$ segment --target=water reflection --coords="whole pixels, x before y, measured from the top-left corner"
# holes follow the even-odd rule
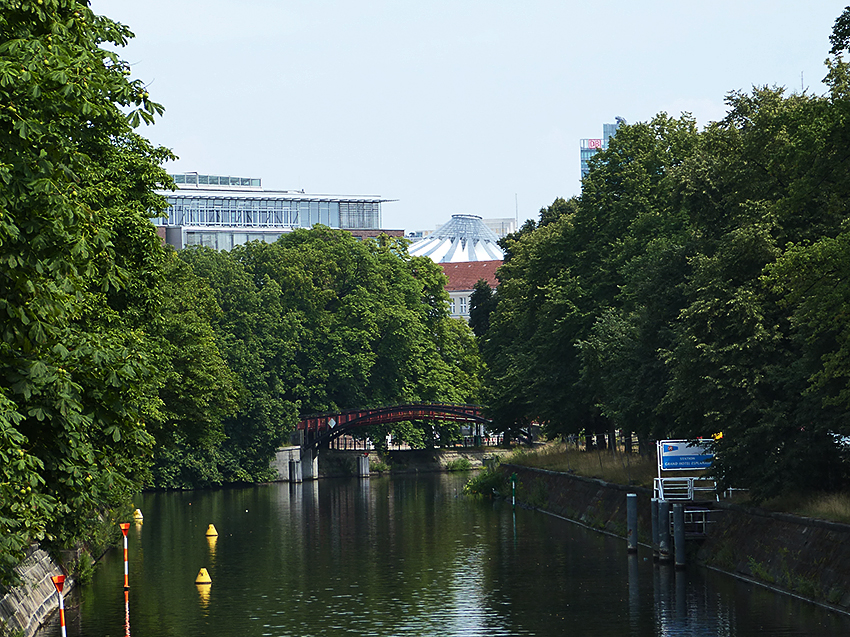
[[[630,629],[634,635],[639,625],[640,611],[640,597],[639,558],[637,554],[627,554],[628,566],[629,615],[629,621]]]
[[[125,637],[130,637],[130,621],[129,598],[129,591],[125,589],[124,593],[125,603]]]
[[[664,564],[656,566],[654,577],[658,583],[654,605],[657,630],[656,634],[664,637],[689,636],[712,636],[725,637],[731,635],[729,620],[723,616],[728,607],[724,605],[718,607],[713,604],[713,598],[706,587],[689,586],[689,578],[685,571],[676,569],[669,565]]]
[[[379,478],[280,484],[206,492],[146,494],[143,499],[145,525],[130,531],[132,624],[135,637],[178,635],[185,637],[333,635],[487,635],[662,636],[850,635],[848,618],[699,569],[680,570],[654,565],[649,552],[627,555],[625,543],[539,513],[512,509],[510,503],[470,500],[460,495],[464,476],[441,475],[404,478]],[[69,622],[69,635],[118,635],[126,616],[122,588],[123,566],[120,550],[106,555],[91,586],[84,588]],[[200,568],[208,568],[214,585],[201,588],[192,584]],[[209,523],[220,531],[216,543],[204,538]]]
[[[200,608],[206,613],[207,609],[208,611],[211,590],[212,586],[211,584],[196,584],[196,589],[197,587],[200,603]]]

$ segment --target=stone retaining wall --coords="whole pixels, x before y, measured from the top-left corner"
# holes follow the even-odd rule
[[[23,579],[23,585],[13,589],[0,599],[0,625],[4,624],[7,631],[22,631],[26,637],[33,635],[49,614],[58,609],[59,598],[50,577],[64,573],[60,566],[44,551],[34,545],[25,559],[16,569]],[[72,584],[72,580],[67,580],[64,591],[66,595]]]
[[[845,612],[850,611],[850,525],[772,512],[721,502],[701,502],[701,506],[712,510],[707,539],[690,542],[688,548],[689,559],[733,575],[763,583]],[[503,464],[500,469],[507,474],[516,473],[518,478],[517,499],[520,503],[580,522],[590,527],[625,537],[626,529],[626,493],[636,493],[638,498],[639,542],[649,545],[651,541],[650,489],[606,483],[600,480],[515,465]]]
[[[724,571],[749,577],[813,600],[825,603],[846,611],[850,610],[850,525],[772,512],[720,502],[713,505],[718,511],[708,539],[698,549],[696,556],[700,562]]]

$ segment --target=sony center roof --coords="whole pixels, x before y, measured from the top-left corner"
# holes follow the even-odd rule
[[[409,248],[409,254],[416,256],[427,256],[437,263],[449,263],[504,260],[504,253],[497,243],[499,237],[484,224],[481,216],[460,214],[452,216],[451,220],[430,235],[412,243]]]

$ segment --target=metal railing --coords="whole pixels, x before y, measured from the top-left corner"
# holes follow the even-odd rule
[[[708,525],[715,521],[710,518],[712,511],[709,509],[684,509],[684,516],[685,532],[687,536],[696,537],[704,537],[708,535]]]
[[[719,499],[716,490],[716,483],[714,479],[695,477],[667,477],[667,478],[654,478],[654,497],[662,500],[679,501],[692,501],[696,499]]]

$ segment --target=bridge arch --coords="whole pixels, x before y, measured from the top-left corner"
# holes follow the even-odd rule
[[[354,429],[371,425],[414,420],[433,420],[475,424],[490,424],[491,420],[484,417],[480,405],[463,405],[440,403],[414,403],[393,406],[310,415],[298,422],[297,429],[304,432],[302,447],[306,449],[314,449],[330,442]]]

